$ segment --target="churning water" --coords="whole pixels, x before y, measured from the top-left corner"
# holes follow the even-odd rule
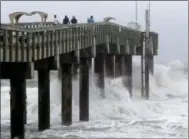
[[[27,101],[28,123],[26,126],[26,138],[70,138],[74,137],[81,138],[92,138],[104,137],[108,138],[112,137],[129,138],[180,138],[188,138],[188,70],[182,62],[178,61],[174,61],[166,65],[155,65],[155,75],[150,77],[150,101],[140,99],[140,61],[135,61],[133,66],[133,86],[134,84],[133,92],[134,96],[131,100],[127,90],[122,84],[121,78],[117,78],[113,80],[106,79],[106,98],[102,99],[99,93],[99,89],[95,85],[95,76],[91,74],[90,81],[90,122],[79,122],[79,110],[78,103],[79,105],[78,79],[73,81],[73,124],[70,126],[61,126],[61,120],[60,116],[61,112],[60,90],[60,86],[55,74],[56,73],[51,73],[51,129],[43,132],[37,132],[38,95],[36,86],[37,84],[36,80],[32,81],[28,81],[27,88]],[[10,105],[9,86],[8,81],[3,81],[1,89],[1,134],[2,138],[10,137],[9,125],[10,123]]]

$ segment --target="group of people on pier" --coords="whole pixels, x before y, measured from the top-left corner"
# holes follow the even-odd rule
[[[62,25],[63,24],[77,24],[78,22],[76,18],[75,17],[74,15],[72,18],[70,23],[70,21],[68,16],[66,15],[63,19]],[[87,19],[87,22],[90,23],[94,23],[94,19],[93,16],[89,16],[91,17]],[[54,23],[56,24],[60,24],[60,23],[57,18],[57,15],[54,15]]]

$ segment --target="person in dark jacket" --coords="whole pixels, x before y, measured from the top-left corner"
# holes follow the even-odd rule
[[[63,20],[63,24],[70,24],[70,22],[68,16],[65,16]]]
[[[74,15],[71,20],[72,25],[73,24],[77,24],[77,20]]]

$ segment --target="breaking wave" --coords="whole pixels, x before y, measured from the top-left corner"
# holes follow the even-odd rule
[[[105,81],[106,96],[105,98],[101,98],[99,89],[95,85],[96,79],[95,75],[91,72],[90,81],[90,122],[79,122],[79,107],[78,76],[73,82],[73,124],[69,127],[61,126],[61,120],[60,116],[61,112],[60,88],[60,84],[56,78],[56,72],[52,72],[51,77],[51,129],[42,132],[37,132],[38,95],[36,85],[36,78],[32,81],[27,81],[27,103],[28,119],[27,132],[26,134],[27,138],[31,138],[36,137],[40,138],[45,137],[63,138],[72,137],[79,137],[83,138],[92,137],[139,137],[137,138],[143,137],[147,138],[152,137],[170,137],[182,137],[188,137],[188,68],[181,62],[177,60],[176,61],[172,61],[166,65],[155,64],[155,71],[154,76],[150,76],[150,100],[142,100],[140,96],[140,61],[136,59],[133,66],[133,99],[130,98],[127,90],[122,83],[121,77],[112,80],[107,78]],[[1,112],[2,136],[6,137],[9,136],[10,113],[9,92],[8,82],[3,80],[1,90]]]

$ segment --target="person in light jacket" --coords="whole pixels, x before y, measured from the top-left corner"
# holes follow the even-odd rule
[[[54,22],[55,24],[59,24],[59,21],[57,19],[57,15],[54,15]]]
[[[90,16],[90,18],[88,18],[88,23],[94,23],[94,19],[93,16]]]

